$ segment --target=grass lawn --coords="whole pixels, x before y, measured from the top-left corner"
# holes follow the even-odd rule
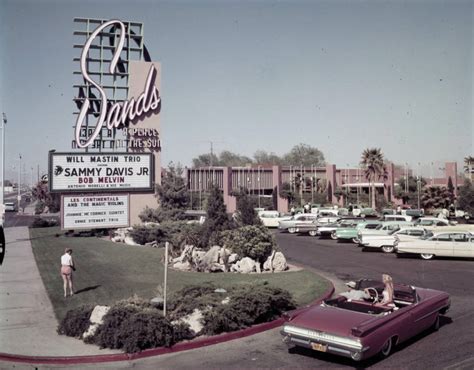
[[[119,300],[129,298],[135,294],[143,298],[155,297],[157,285],[163,284],[164,268],[163,263],[164,249],[130,246],[90,237],[65,237],[60,228],[56,228],[30,229],[32,248],[42,279],[54,308],[57,319],[61,320],[70,309],[86,304],[110,305]],[[205,273],[183,272],[168,269],[168,289],[169,295],[187,285],[211,282],[218,287],[226,288],[257,281],[266,281],[270,285],[288,290],[299,306],[310,302],[322,294],[329,286],[328,281],[306,270],[271,274],[265,274]],[[76,269],[74,276],[74,289],[77,294],[72,297],[63,298],[62,279],[60,275],[60,258],[66,247],[72,248]]]

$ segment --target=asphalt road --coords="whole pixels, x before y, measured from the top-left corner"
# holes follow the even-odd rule
[[[352,243],[340,243],[327,239],[276,233],[278,244],[291,263],[298,264],[321,271],[326,275],[346,281],[364,277],[381,279],[381,273],[389,273],[397,281],[417,286],[443,290],[451,294],[452,305],[438,332],[427,332],[402,345],[386,360],[373,359],[359,364],[348,359],[303,349],[290,350],[282,343],[278,328],[249,337],[194,350],[126,363],[103,364],[103,368],[124,368],[131,367],[143,369],[170,368],[242,369],[269,368],[289,369],[332,368],[367,368],[382,369],[386,368],[409,369],[474,369],[474,283],[474,260],[449,259],[426,261],[414,258],[398,258],[394,255],[374,252],[364,252]]]
[[[383,360],[375,359],[360,364],[344,358],[303,349],[289,349],[282,342],[279,328],[245,338],[198,349],[129,362],[100,363],[100,368],[170,369],[257,369],[267,368],[290,369],[332,368],[415,369],[474,369],[474,283],[474,260],[456,259],[437,259],[426,261],[416,258],[398,258],[394,255],[375,252],[364,252],[352,243],[341,243],[328,239],[320,239],[316,237],[292,235],[277,232],[276,236],[279,246],[291,263],[314,269],[333,279],[345,281],[358,279],[364,277],[381,279],[381,273],[391,274],[395,281],[418,286],[442,290],[450,293],[452,302],[450,311],[441,323],[442,327],[436,332],[426,332],[397,348],[389,358]],[[8,222],[22,223],[27,216],[16,216],[11,218],[7,218]],[[73,368],[82,369],[88,368],[95,369],[98,365],[81,365]],[[60,366],[42,367],[38,368],[63,368]]]

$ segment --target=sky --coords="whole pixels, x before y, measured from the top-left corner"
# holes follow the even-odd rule
[[[6,141],[6,178],[15,179],[21,153],[25,181],[47,171],[48,150],[70,151],[75,119],[73,98],[78,93],[72,88],[77,50],[73,49],[74,16],[144,22],[145,43],[153,60],[161,63],[161,124],[162,165],[166,166],[170,161],[190,166],[194,157],[210,151],[211,141],[215,152],[226,150],[251,157],[258,149],[282,155],[299,143],[315,146],[323,152],[327,161],[340,167],[357,166],[364,148],[379,146],[387,159],[397,164],[406,164],[428,177],[431,170],[438,174],[446,161],[456,161],[461,171],[464,157],[474,154],[473,111],[474,0],[426,1],[265,1],[139,1],[82,0],[78,1],[24,0],[0,0],[0,111],[7,114]]]

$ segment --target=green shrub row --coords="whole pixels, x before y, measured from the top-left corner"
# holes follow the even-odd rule
[[[162,312],[145,300],[134,298],[119,302],[110,308],[94,335],[86,338],[86,342],[96,344],[102,348],[121,349],[128,353],[138,352],[146,349],[164,346],[168,347],[180,341],[192,339],[194,335],[186,323],[171,324],[171,320],[177,320],[199,308],[203,313],[202,322],[204,326],[201,334],[212,335],[239,330],[255,324],[271,321],[279,317],[283,312],[294,309],[295,305],[288,291],[261,283],[231,289],[226,293],[216,293],[213,284],[196,285],[188,286],[177,292],[171,300],[169,306],[171,311],[168,317],[163,317]],[[92,310],[91,306],[84,306],[69,311],[58,327],[58,333],[79,338],[89,328],[89,320]],[[224,303],[224,297],[229,299]]]

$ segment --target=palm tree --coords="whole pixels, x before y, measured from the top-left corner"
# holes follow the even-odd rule
[[[364,168],[364,173],[366,178],[371,185],[372,195],[372,200],[371,204],[372,208],[376,209],[376,202],[375,183],[376,179],[386,178],[387,174],[386,165],[385,167],[383,155],[380,148],[368,148],[363,151],[361,160],[361,164]]]
[[[468,156],[464,158],[464,172],[468,174],[468,176],[472,176],[471,174],[472,170],[474,167],[474,157],[472,156]]]

